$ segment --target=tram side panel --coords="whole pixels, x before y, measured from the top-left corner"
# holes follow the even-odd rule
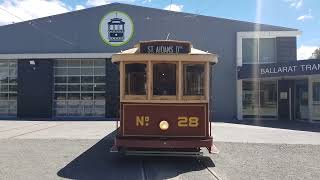
[[[120,129],[121,135],[125,137],[193,137],[197,138],[208,137],[209,135],[208,128],[209,130],[208,115],[208,104],[204,103],[200,104],[150,104],[128,103],[121,103],[121,120]],[[169,128],[166,130],[161,130],[158,124],[162,121],[167,121],[169,124]]]

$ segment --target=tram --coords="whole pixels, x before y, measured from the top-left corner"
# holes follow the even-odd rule
[[[211,102],[211,82],[212,65],[217,63],[217,55],[206,52],[193,48],[191,43],[187,41],[158,40],[140,42],[132,48],[113,55],[112,62],[119,64],[120,78],[120,123],[117,121],[117,132],[112,150],[118,152],[125,152],[125,154],[147,154],[156,155],[160,154],[181,155],[203,155],[201,148],[206,148],[211,153],[218,152],[213,143],[213,139],[211,135],[211,126],[210,119],[212,119]]]
[[[122,42],[124,39],[124,33],[125,29],[124,28],[125,22],[120,18],[114,18],[109,21],[111,22],[108,22],[108,37],[111,43],[112,42]]]

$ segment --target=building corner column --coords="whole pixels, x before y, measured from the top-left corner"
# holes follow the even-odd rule
[[[237,80],[237,118],[238,120],[242,120],[243,119],[242,106],[242,97],[243,99],[242,94],[242,80]]]
[[[309,117],[309,122],[312,122],[313,114],[313,105],[312,101],[313,101],[312,97],[313,93],[312,82],[312,76],[308,76],[308,106],[309,112],[308,110],[309,114],[308,113]]]

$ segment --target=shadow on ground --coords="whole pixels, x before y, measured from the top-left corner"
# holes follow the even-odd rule
[[[224,123],[238,124],[251,125],[256,126],[267,127],[283,129],[296,130],[303,131],[316,132],[320,132],[320,123],[314,123],[298,121],[292,121],[286,120],[288,121],[282,120],[242,120],[240,121],[227,121]]]
[[[207,167],[213,167],[215,166],[210,157],[203,157],[199,158],[193,157],[157,157],[135,156],[125,156],[115,153],[110,153],[109,150],[112,145],[112,140],[115,135],[115,131],[104,138],[87,150],[73,160],[56,173],[60,177],[72,179],[128,179],[132,180],[139,179],[166,179],[175,177],[188,172],[193,172],[195,171],[199,173]]]

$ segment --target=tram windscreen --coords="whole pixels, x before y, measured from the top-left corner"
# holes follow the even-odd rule
[[[146,95],[146,64],[136,63],[132,64],[126,64],[125,67],[125,94],[128,95]]]
[[[154,64],[153,67],[153,95],[176,95],[176,64],[164,63],[160,63],[158,64]]]
[[[184,91],[184,95],[195,96],[203,96],[204,94],[204,64],[186,64],[184,65],[183,66],[183,76],[184,78],[183,83]]]

